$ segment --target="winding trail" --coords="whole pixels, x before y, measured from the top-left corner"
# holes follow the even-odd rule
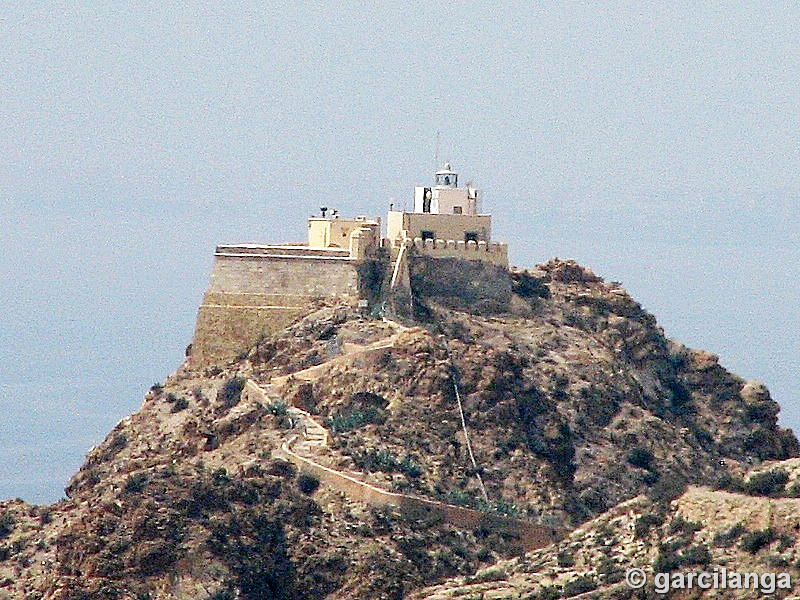
[[[246,385],[248,392],[263,404],[286,403],[288,412],[300,433],[293,433],[286,438],[275,455],[288,460],[304,471],[315,474],[322,483],[353,498],[374,506],[390,506],[398,508],[403,514],[412,518],[420,518],[436,522],[446,522],[465,529],[486,528],[501,531],[516,541],[516,545],[522,550],[527,551],[546,546],[563,537],[563,532],[555,528],[532,522],[428,499],[419,496],[388,491],[366,482],[364,472],[338,470],[317,462],[319,456],[330,455],[328,430],[306,411],[287,402],[277,390],[291,378],[309,381],[317,380],[333,365],[346,363],[362,355],[393,347],[399,335],[410,329],[391,321],[386,320],[397,332],[382,340],[365,346],[352,348],[328,361],[288,375],[272,378],[269,384],[261,385],[249,378]]]

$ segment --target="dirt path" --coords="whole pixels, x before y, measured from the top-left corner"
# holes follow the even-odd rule
[[[358,500],[377,506],[394,506],[409,514],[441,520],[463,528],[474,529],[485,525],[500,530],[517,539],[518,546],[527,551],[548,545],[562,536],[562,532],[550,527],[526,521],[427,499],[417,496],[392,492],[375,486],[363,480],[365,474],[354,471],[345,472],[321,464],[318,459],[329,453],[329,432],[307,412],[286,402],[279,391],[290,378],[313,381],[323,375],[331,366],[345,363],[365,354],[393,347],[399,335],[410,329],[396,323],[387,321],[397,332],[382,340],[359,348],[351,348],[343,354],[323,363],[286,376],[274,377],[269,384],[261,386],[249,379],[247,383],[249,392],[254,394],[264,403],[285,403],[295,425],[292,434],[283,442],[277,455],[288,460],[303,470],[315,474],[321,482]]]

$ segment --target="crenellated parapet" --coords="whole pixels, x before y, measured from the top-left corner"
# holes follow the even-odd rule
[[[417,252],[433,258],[458,258],[466,260],[478,260],[504,267],[508,267],[508,245],[504,243],[488,242],[482,240],[474,241],[434,239],[425,239],[418,237],[413,238],[406,237],[393,240],[392,247],[394,256],[402,245],[412,246]]]

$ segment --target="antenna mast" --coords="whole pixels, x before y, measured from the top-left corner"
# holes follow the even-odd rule
[[[439,168],[439,157],[440,135],[440,131],[437,130],[436,135],[435,153],[434,160],[435,158],[434,172]]]

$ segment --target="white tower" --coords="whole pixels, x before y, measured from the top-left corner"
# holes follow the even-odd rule
[[[444,164],[443,168],[435,173],[434,187],[414,187],[414,213],[473,215],[478,215],[478,190],[470,187],[458,188],[458,174],[452,170],[450,162]]]

